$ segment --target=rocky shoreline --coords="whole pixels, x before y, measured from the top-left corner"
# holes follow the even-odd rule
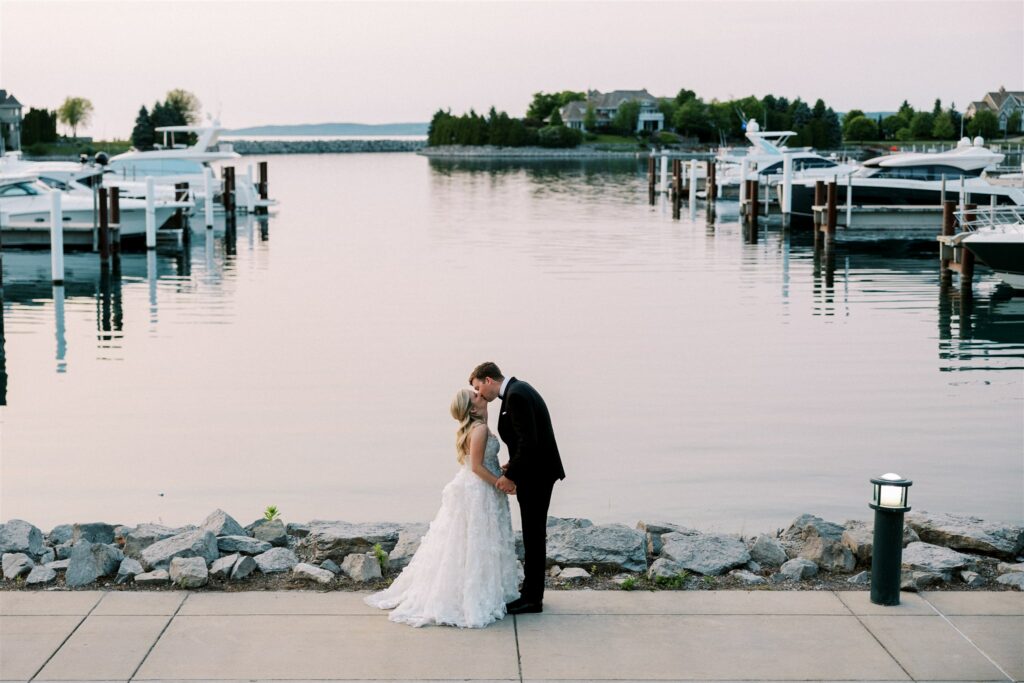
[[[516,147],[446,145],[442,146],[423,147],[416,153],[433,159],[480,160],[558,160],[585,159],[625,159],[647,157],[650,151],[634,147],[627,149],[604,149],[591,146],[583,146],[571,148]]]
[[[355,523],[316,520],[306,523],[285,523],[279,519],[260,519],[244,527],[225,512],[217,509],[197,525],[175,528],[150,523],[130,526],[97,522],[58,525],[47,534],[28,522],[14,519],[0,525],[3,590],[146,589],[262,590],[313,587],[329,590],[375,589],[387,585],[411,559],[428,528],[427,524]],[[872,524],[855,520],[839,524],[805,513],[780,532],[753,537],[705,532],[670,523],[652,523],[596,525],[585,519],[548,518],[548,586],[553,589],[659,590],[748,589],[787,590],[865,590],[870,582]],[[903,590],[1024,590],[1024,527],[995,524],[974,517],[918,512],[908,514],[904,531]],[[522,558],[521,539],[516,546]]]
[[[244,155],[309,154],[350,153],[406,153],[415,152],[427,146],[425,140],[384,140],[237,140],[231,141],[234,151]]]

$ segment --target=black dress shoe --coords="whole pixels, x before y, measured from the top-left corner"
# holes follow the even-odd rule
[[[507,604],[507,613],[511,615],[534,613],[543,613],[542,603],[540,602],[524,601],[520,599]]]

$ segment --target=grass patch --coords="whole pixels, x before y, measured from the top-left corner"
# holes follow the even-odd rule
[[[93,155],[99,152],[104,152],[111,156],[128,151],[132,146],[130,141],[115,140],[111,141],[100,141],[84,142],[68,140],[64,140],[52,143],[37,143],[27,146],[22,150],[26,157],[61,156],[77,156],[81,154]]]

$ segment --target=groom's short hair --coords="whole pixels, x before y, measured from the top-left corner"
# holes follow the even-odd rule
[[[469,383],[472,384],[473,380],[478,380],[482,381],[488,377],[497,381],[502,381],[504,377],[499,368],[494,362],[489,361],[479,364],[472,372],[469,379]]]

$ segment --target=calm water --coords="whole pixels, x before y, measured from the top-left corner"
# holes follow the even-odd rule
[[[265,225],[241,222],[235,245],[197,235],[188,254],[125,255],[120,280],[101,281],[95,254],[70,256],[63,300],[50,287],[48,254],[4,253],[7,407],[2,409],[1,518],[24,518],[44,527],[71,521],[194,523],[220,505],[246,524],[274,503],[287,519],[430,520],[455,466],[449,401],[476,363],[489,359],[540,389],[551,409],[569,479],[557,487],[551,513],[607,521],[665,520],[711,529],[751,532],[780,527],[805,510],[835,520],[869,517],[870,477],[892,470],[913,479],[913,507],[1024,520],[1024,304],[983,271],[972,302],[939,293],[936,256],[929,249],[839,245],[833,264],[816,257],[805,233],[768,229],[754,245],[745,240],[732,204],[721,202],[717,221],[709,225],[702,208],[674,222],[666,206],[648,207],[641,166],[631,163],[444,165],[409,154],[271,157],[271,191],[282,207]]]

